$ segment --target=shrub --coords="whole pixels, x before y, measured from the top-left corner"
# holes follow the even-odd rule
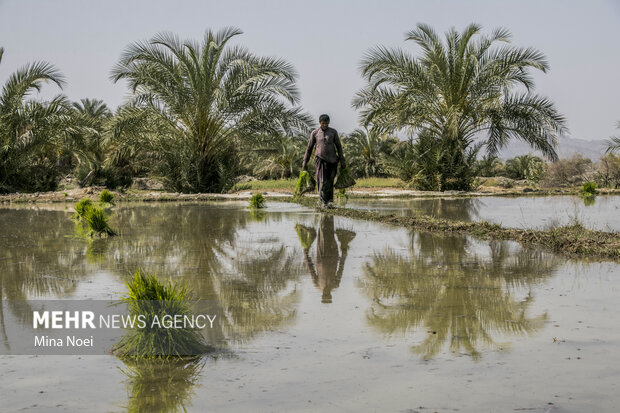
[[[541,182],[541,185],[547,187],[555,187],[581,185],[588,180],[586,175],[592,163],[591,159],[584,158],[580,155],[576,155],[569,159],[562,159],[552,163],[548,167],[547,172]]]
[[[607,187],[616,188],[620,187],[620,156],[614,154],[610,154],[600,158],[600,159],[596,166],[596,171],[594,177],[594,179],[599,187]]]
[[[250,208],[254,209],[258,209],[266,207],[265,206],[265,199],[261,193],[257,193],[252,196],[250,200]]]
[[[112,203],[114,196],[111,192],[105,189],[100,193],[99,201],[103,203]]]

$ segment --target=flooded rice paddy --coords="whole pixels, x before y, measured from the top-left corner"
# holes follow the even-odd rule
[[[482,242],[470,237],[415,232],[382,224],[329,216],[291,204],[269,202],[266,211],[250,212],[242,202],[208,204],[140,204],[115,206],[112,224],[121,236],[91,241],[76,237],[70,210],[61,205],[39,205],[0,209],[0,291],[2,295],[0,343],[0,410],[79,411],[265,411],[540,412],[615,411],[619,402],[620,368],[616,360],[620,345],[620,264],[571,260],[512,242]],[[115,299],[125,292],[124,280],[140,266],[170,279],[186,282],[197,297],[217,301],[223,318],[207,339],[218,351],[193,363],[126,363],[113,356],[7,356],[13,332],[28,319],[10,301],[29,299]],[[427,200],[433,211],[459,219],[494,216],[505,225],[519,224],[519,216],[508,222],[499,214],[518,200],[481,199]],[[350,202],[354,205],[405,211],[406,200]],[[543,221],[545,198],[534,198],[536,212],[522,222],[533,225]],[[618,225],[601,214],[596,225]],[[570,198],[556,198],[562,206]],[[604,196],[595,202],[605,206]]]
[[[350,208],[363,209],[406,216],[417,215],[426,215],[453,220],[470,221],[486,221],[507,227],[529,229],[542,229],[569,224],[576,221],[582,223],[586,228],[605,231],[620,231],[620,196],[610,195],[584,199],[576,196],[499,197],[459,198],[389,199],[352,199],[345,205]]]

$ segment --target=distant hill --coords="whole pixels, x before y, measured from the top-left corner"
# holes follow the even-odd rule
[[[569,158],[576,154],[580,154],[584,157],[597,161],[604,154],[606,147],[605,140],[595,140],[589,141],[565,137],[559,139],[557,151],[560,158]],[[531,154],[539,156],[543,155],[539,151],[535,151],[528,145],[524,142],[520,141],[511,141],[511,143],[501,150],[498,157],[502,159],[507,159],[526,154]]]

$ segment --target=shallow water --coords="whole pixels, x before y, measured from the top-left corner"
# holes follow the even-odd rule
[[[493,197],[465,198],[390,199],[352,199],[345,205],[350,208],[370,210],[407,216],[423,214],[447,219],[467,221],[486,221],[516,228],[541,229],[572,223],[576,220],[584,224],[587,228],[606,231],[620,231],[620,196],[597,196],[593,199],[583,199],[579,197],[571,196]]]
[[[94,411],[317,411],[504,411],[561,412],[614,411],[619,402],[620,369],[613,360],[620,348],[620,266],[612,263],[590,263],[571,260],[509,242],[481,242],[471,238],[419,233],[376,223],[327,216],[290,204],[270,203],[265,212],[251,213],[240,202],[209,204],[143,204],[116,206],[112,225],[121,236],[89,242],[76,237],[70,210],[41,206],[36,209],[0,209],[0,290],[2,294],[2,343],[11,344],[11,330],[27,317],[7,304],[17,299],[111,299],[123,294],[125,278],[138,267],[187,283],[198,297],[218,301],[224,319],[206,338],[222,351],[191,364],[126,364],[112,356],[0,356],[0,410],[76,411],[88,408]]]

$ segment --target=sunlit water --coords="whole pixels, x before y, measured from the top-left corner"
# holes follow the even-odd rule
[[[175,280],[186,281],[198,297],[218,301],[224,320],[207,337],[221,352],[190,365],[126,364],[112,356],[0,356],[0,410],[90,411],[379,411],[496,412],[501,411],[562,412],[615,411],[619,402],[620,366],[615,360],[620,349],[620,266],[612,263],[590,263],[571,260],[509,242],[481,242],[468,237],[413,232],[386,225],[328,216],[290,204],[270,203],[264,212],[252,213],[238,203],[196,204],[162,204],[118,205],[111,225],[121,233],[118,237],[91,241],[76,237],[70,210],[58,205],[0,210],[0,289],[3,299],[0,337],[5,346],[11,342],[11,329],[25,317],[7,304],[12,300],[31,298],[108,299],[124,294],[126,277],[139,267]]]
[[[580,197],[568,196],[500,197],[458,198],[392,199],[353,199],[347,202],[346,207],[407,216],[423,214],[452,220],[475,221],[486,221],[500,224],[506,227],[537,229],[542,229],[579,222],[588,228],[606,231],[620,231],[620,196],[599,196],[585,200]]]

